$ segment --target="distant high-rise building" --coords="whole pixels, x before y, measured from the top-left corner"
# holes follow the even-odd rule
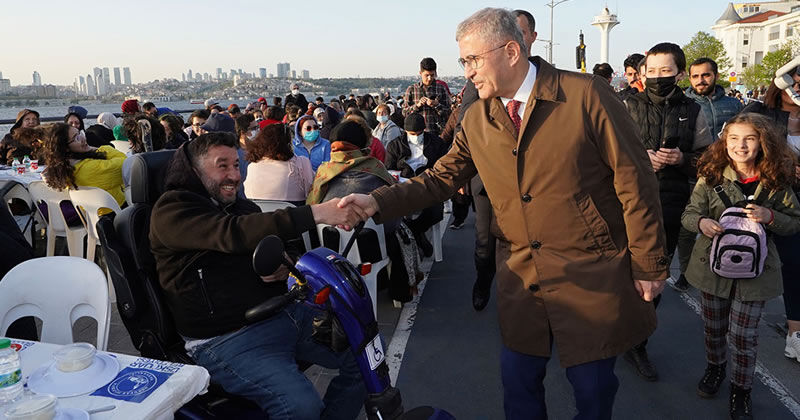
[[[41,77],[38,71],[34,71],[32,76],[33,78],[33,86],[41,86]]]
[[[184,73],[182,73],[182,82],[185,82],[186,80],[186,74]]]
[[[235,74],[233,77],[233,86],[235,87],[239,85],[241,81],[241,77],[239,74]]]
[[[131,79],[131,75],[130,68],[128,67],[124,67],[123,70],[123,74],[124,84],[126,85],[130,85],[132,84]]]
[[[228,73],[226,72],[222,72],[222,80],[227,80],[228,78]]]
[[[4,93],[9,92],[11,87],[10,80],[8,79],[4,79],[0,78],[0,93]]]
[[[210,81],[211,78],[209,74],[208,73],[204,73],[203,76],[203,80],[206,81]]]
[[[104,96],[108,94],[108,87],[104,78],[101,71],[101,74],[96,78],[95,83],[97,87],[97,94],[100,96]]]
[[[296,80],[297,76],[296,70],[291,70],[291,78]]]
[[[93,81],[95,85],[96,88],[99,87],[97,82],[100,77],[102,77],[102,69],[98,67],[94,67],[92,73],[93,77]]]
[[[290,63],[278,63],[277,66],[277,74],[278,78],[288,78],[290,74]]]
[[[268,76],[269,78],[273,78],[274,76],[273,72],[272,74],[271,72]]]
[[[104,67],[103,70],[103,80],[105,81],[107,89],[110,93],[111,89],[111,81],[112,81],[109,69],[108,67]]]
[[[222,79],[222,68],[216,68],[216,79],[218,80]]]
[[[195,73],[195,81],[197,82],[201,82],[202,80],[202,74],[198,73]]]
[[[120,68],[118,67],[114,67],[114,83],[116,86],[120,86],[121,84],[121,75]]]
[[[266,78],[267,74],[267,72],[266,68],[259,68],[259,74],[260,78]]]
[[[3,79],[1,70],[0,73],[0,79]]]
[[[80,94],[84,95],[88,95],[86,84],[86,80],[84,76],[79,76],[79,90]]]
[[[302,78],[305,79],[310,79],[310,72],[307,70],[302,70]]]
[[[187,78],[189,81],[193,81],[194,79],[193,74],[191,69],[189,69],[187,73]]]
[[[95,84],[91,75],[87,75],[87,96],[96,96],[97,92]]]

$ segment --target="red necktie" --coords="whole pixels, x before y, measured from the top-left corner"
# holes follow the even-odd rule
[[[519,110],[521,105],[520,101],[512,100],[507,103],[506,108],[510,118],[516,130],[516,134],[518,135],[521,127],[521,119],[519,115]]]

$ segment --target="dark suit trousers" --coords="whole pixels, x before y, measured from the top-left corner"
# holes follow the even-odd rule
[[[501,373],[504,390],[504,410],[506,420],[543,420],[548,418],[545,402],[545,389],[543,383],[549,358],[528,355],[516,352],[504,346],[501,355]],[[604,420],[611,419],[614,400],[619,384],[614,372],[616,357],[613,357],[566,368],[566,372],[568,379],[572,385],[578,413],[574,420]]]

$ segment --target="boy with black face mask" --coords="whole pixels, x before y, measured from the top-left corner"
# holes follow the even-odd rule
[[[681,226],[681,217],[690,196],[690,179],[696,178],[696,161],[705,148],[713,142],[713,136],[699,105],[687,96],[676,84],[686,76],[686,61],[684,53],[678,45],[671,43],[659,43],[650,49],[645,59],[645,91],[628,96],[625,102],[630,114],[638,126],[641,139],[648,153],[653,168],[659,180],[659,188],[668,253],[674,254]],[[624,354],[624,359],[633,364],[640,375],[650,382],[658,379],[657,371],[647,356],[645,341]],[[653,301],[658,306],[660,296]]]

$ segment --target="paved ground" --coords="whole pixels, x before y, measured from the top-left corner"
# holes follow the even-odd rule
[[[389,355],[399,367],[396,384],[401,389],[406,409],[421,405],[434,405],[447,409],[459,419],[502,419],[502,388],[499,376],[500,337],[497,324],[495,299],[482,313],[475,312],[471,306],[471,289],[474,278],[472,259],[474,231],[471,215],[464,228],[458,231],[447,230],[444,242],[444,262],[433,264],[415,313],[411,304],[402,310],[394,308],[384,290],[379,295],[379,324],[388,350],[400,318],[412,325],[406,346],[401,352]],[[650,355],[661,375],[659,382],[649,383],[639,378],[628,364],[620,359],[615,370],[621,383],[615,406],[615,419],[716,419],[727,418],[727,388],[714,400],[703,400],[696,396],[696,385],[705,367],[701,320],[691,305],[698,307],[696,291],[682,295],[667,288],[658,311],[660,325],[649,344]],[[783,356],[784,335],[782,302],[777,299],[768,303],[760,326],[759,371],[753,394],[755,416],[759,419],[800,419],[800,364]],[[551,419],[568,419],[576,414],[571,388],[558,362],[556,349],[546,380],[548,408]],[[136,354],[114,308],[109,351]],[[306,373],[320,391],[324,390],[335,371],[313,368]],[[81,322],[75,325],[76,339],[91,341],[94,334],[93,322]]]

